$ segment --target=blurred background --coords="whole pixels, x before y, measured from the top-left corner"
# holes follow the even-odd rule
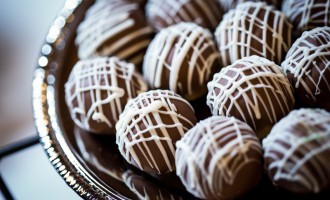
[[[36,133],[33,122],[32,107],[32,77],[34,68],[42,45],[49,28],[53,21],[64,4],[65,0],[4,0],[0,2],[0,148],[3,148],[14,143],[25,139],[34,137]],[[48,159],[41,145],[37,144],[30,147],[0,159],[0,175],[15,199],[81,199],[66,184],[53,168]],[[5,199],[2,190],[0,196],[0,200]]]

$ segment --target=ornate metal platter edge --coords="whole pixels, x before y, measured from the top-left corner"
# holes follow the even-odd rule
[[[35,126],[38,133],[40,142],[46,153],[51,163],[59,174],[70,187],[80,196],[85,199],[127,199],[117,194],[98,180],[91,173],[87,171],[74,154],[67,143],[63,134],[64,129],[62,128],[56,108],[56,103],[55,99],[56,93],[55,87],[56,83],[56,76],[54,76],[63,62],[67,48],[66,44],[74,36],[74,31],[87,9],[93,2],[93,0],[67,0],[64,5],[58,16],[54,21],[46,37],[46,40],[41,49],[41,55],[39,56],[38,63],[34,71],[32,86],[32,103]]]

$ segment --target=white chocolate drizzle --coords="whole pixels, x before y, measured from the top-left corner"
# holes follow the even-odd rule
[[[217,26],[221,18],[221,12],[215,0],[160,0],[149,0],[149,1],[146,7],[146,11],[147,17],[155,29],[159,31],[168,26],[176,24],[182,22],[192,22],[197,24],[206,28],[213,29]],[[160,20],[156,18],[162,19]]]
[[[143,74],[150,87],[156,89],[168,89],[178,93],[187,99],[191,99],[198,93],[205,88],[206,91],[206,83],[211,77],[212,68],[214,64],[219,58],[219,53],[217,50],[211,34],[208,30],[200,27],[192,23],[183,23],[183,22],[164,29],[158,33],[149,46],[144,59],[143,68]],[[182,71],[186,71],[185,78],[179,77]],[[193,88],[193,82],[198,83],[198,87]],[[193,51],[188,56],[187,55],[189,51]],[[172,59],[168,61],[170,55]],[[205,52],[212,52],[206,54]],[[194,80],[193,77],[197,77]]]
[[[215,74],[212,81],[208,83],[208,87],[207,104],[210,108],[213,115],[231,116],[231,112],[233,109],[237,110],[243,121],[248,123],[251,118],[252,124],[248,124],[257,130],[257,120],[263,118],[267,118],[269,123],[274,123],[278,121],[278,113],[284,116],[291,111],[295,100],[294,101],[293,91],[291,85],[279,66],[272,62],[264,58],[257,56],[250,56],[236,61],[231,65],[224,68],[218,73]],[[261,110],[267,111],[262,116]],[[237,99],[243,99],[243,101],[238,102]],[[243,111],[247,108],[247,112]],[[266,95],[261,95],[262,92]]]
[[[314,28],[324,26],[330,26],[330,0],[320,0],[322,1],[316,0],[283,0],[282,11],[288,18],[292,23],[296,23],[297,29],[301,32],[313,29]]]
[[[150,90],[150,91],[142,93],[128,102],[116,125],[117,134],[116,135],[116,142],[123,157],[131,164],[133,159],[140,169],[144,169],[139,157],[139,156],[143,156],[150,167],[161,173],[152,151],[148,145],[149,142],[154,142],[161,153],[169,171],[175,171],[174,161],[171,162],[170,157],[174,157],[175,151],[175,145],[172,139],[172,133],[167,130],[170,128],[176,128],[181,136],[191,128],[195,124],[190,119],[186,118],[184,113],[177,113],[176,105],[172,103],[172,100],[181,101],[189,107],[192,113],[195,112],[188,102],[172,91],[164,90]],[[163,117],[167,117],[171,119],[172,123],[167,123],[162,120]],[[139,148],[143,155],[136,155],[135,148]],[[162,143],[165,141],[170,151],[166,151]],[[188,124],[188,126],[184,126],[184,124]],[[142,147],[146,149],[145,152]]]
[[[317,101],[317,96],[323,93],[330,94],[330,77],[325,75],[330,73],[330,27],[319,27],[309,31],[304,32],[302,36],[296,40],[288,52],[285,60],[281,65],[283,70],[286,74],[291,73],[295,79],[293,84],[295,88],[302,87],[306,93],[306,97],[313,102]],[[322,83],[327,86],[327,89],[321,91],[321,88],[318,86]]]
[[[176,153],[176,158],[177,174],[181,179],[187,190],[199,198],[206,198],[213,197],[217,199],[221,199],[225,198],[223,195],[225,189],[224,186],[226,183],[230,187],[235,187],[234,183],[240,178],[236,175],[246,166],[254,162],[261,167],[262,161],[262,149],[259,140],[252,129],[246,124],[238,120],[233,117],[229,118],[221,116],[213,116],[200,122],[186,133],[183,138],[176,143],[177,148]],[[251,154],[247,152],[256,152]],[[260,173],[258,170],[254,173]]]
[[[271,161],[267,164],[266,169],[275,173],[272,178],[277,183],[286,182],[291,183],[292,186],[299,185],[300,188],[305,187],[304,192],[312,192],[317,193],[322,190],[321,186],[329,185],[330,171],[330,154],[326,155],[325,152],[330,152],[330,113],[320,109],[302,109],[293,111],[274,126],[270,134],[264,139],[262,143],[264,150],[264,158]],[[287,187],[286,189],[293,191],[295,189]],[[309,162],[309,167],[305,166]],[[285,187],[285,185],[281,185],[280,186]]]
[[[286,53],[291,45],[291,33],[292,25],[287,20],[284,14],[279,11],[276,11],[273,6],[269,6],[264,2],[247,2],[239,4],[235,9],[230,10],[227,14],[225,14],[222,21],[217,28],[215,32],[215,38],[220,51],[222,63],[225,66],[229,65],[239,59],[247,56],[256,55],[264,57],[279,64],[280,64]],[[262,19],[260,15],[264,16]]]
[[[77,37],[75,42],[78,46],[78,54],[79,58],[83,59],[100,56],[115,56],[121,59],[128,60],[135,64],[142,63],[144,51],[151,41],[150,37],[152,30],[145,22],[137,21],[138,19],[134,18],[133,14],[141,12],[138,3],[127,1],[117,1],[107,0],[105,1],[97,1],[88,11],[84,20],[78,27],[77,32]],[[108,45],[104,45],[111,40],[112,43]],[[141,13],[141,17],[143,20],[143,16]],[[102,45],[102,49],[98,49],[101,47]]]
[[[111,128],[115,126],[107,116],[111,116],[116,121],[118,120],[119,116],[123,109],[121,102],[121,100],[126,94],[127,98],[126,101],[147,90],[147,86],[142,77],[135,70],[134,65],[121,61],[115,57],[109,58],[97,58],[89,60],[81,60],[77,62],[72,70],[68,80],[65,85],[65,98],[71,114],[71,117],[78,126],[86,130],[90,130],[90,121],[102,122]],[[104,110],[105,106],[109,106],[112,113],[105,113]],[[90,99],[92,105],[87,105],[86,98]],[[120,80],[125,81],[125,85],[118,85]],[[108,94],[104,98],[104,93]]]

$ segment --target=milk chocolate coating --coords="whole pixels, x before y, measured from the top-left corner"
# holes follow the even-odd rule
[[[214,30],[220,21],[222,16],[222,12],[216,0],[187,0],[183,1],[173,0],[149,0],[146,7],[146,12],[149,23],[157,32],[169,26],[182,22],[192,22],[197,24],[214,32]]]
[[[65,98],[72,118],[76,125],[89,132],[99,134],[115,134],[115,125],[119,118],[120,113],[124,110],[124,107],[129,99],[136,97],[138,94],[147,90],[147,86],[142,77],[135,69],[134,65],[121,61],[115,57],[109,58],[97,58],[86,60],[81,60],[76,63],[71,72],[68,80],[65,85]]]
[[[283,0],[282,8],[282,12],[287,16],[289,20],[294,26],[295,31],[297,36],[300,36],[301,33],[318,27],[326,26],[330,26],[330,0]]]
[[[154,89],[169,89],[183,96],[185,99],[192,100],[199,98],[207,92],[206,84],[211,78],[213,74],[221,69],[219,62],[219,53],[213,40],[212,35],[208,30],[191,23],[183,23],[183,22],[164,29],[158,33],[149,46],[143,64],[143,74],[150,87]]]
[[[78,47],[78,55],[80,59],[102,56],[115,56],[121,59],[135,64],[139,66],[141,65],[145,51],[151,40],[153,32],[151,27],[148,26],[141,6],[137,2],[125,0],[119,1],[112,1],[98,1],[94,4],[91,7],[86,14],[85,19],[82,21],[77,30],[77,36],[75,42]]]
[[[232,117],[214,116],[200,122],[186,133],[186,134],[181,140],[177,142],[176,158],[177,174],[181,179],[187,190],[197,197],[204,199],[233,199],[240,196],[248,191],[252,188],[257,185],[263,173],[262,166],[263,152],[258,138],[253,130],[246,124]]]
[[[330,117],[330,113],[320,109],[302,109],[293,111],[274,126],[271,132],[263,141],[265,164],[265,168],[274,185],[295,193],[317,193],[330,188]]]
[[[129,162],[141,170],[151,173],[156,173],[160,174],[175,171],[175,165],[174,157],[175,151],[175,143],[197,122],[194,111],[190,104],[180,96],[171,91],[165,90],[151,90],[147,92],[142,93],[135,98],[129,101],[120,117],[119,122],[116,124],[117,136],[116,142],[123,157]]]
[[[304,106],[309,106],[323,108],[330,111],[330,45],[330,27],[319,27],[310,31],[306,31],[301,37],[297,39],[290,49],[284,61],[281,66],[288,77],[295,91],[296,96]]]
[[[268,5],[264,2],[246,2],[238,5],[235,9],[231,10],[226,14],[224,15],[223,19],[215,31],[215,38],[220,52],[222,64],[224,67],[229,65],[237,60],[247,56],[256,55],[266,58],[278,64],[280,64],[284,58],[286,53],[290,47],[292,34],[291,33],[292,26],[283,13],[274,9],[273,7]]]
[[[295,101],[291,85],[279,66],[272,62],[264,58],[256,56],[249,57],[246,57],[235,62],[231,65],[222,69],[219,73],[215,74],[212,81],[208,83],[208,88],[207,103],[210,108],[213,115],[233,116],[249,124],[256,132],[261,139],[266,135],[267,135],[274,124],[289,113],[293,108]]]

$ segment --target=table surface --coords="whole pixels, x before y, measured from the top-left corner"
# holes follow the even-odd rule
[[[33,123],[32,108],[31,104],[32,76],[40,50],[42,44],[50,26],[63,5],[65,0],[8,0],[0,2],[0,95],[0,148],[12,143],[36,135]],[[0,159],[0,174],[15,199],[70,199],[72,200],[81,198],[71,190],[53,168],[49,161],[41,145],[38,144],[20,151]],[[0,190],[0,200],[4,199]]]

